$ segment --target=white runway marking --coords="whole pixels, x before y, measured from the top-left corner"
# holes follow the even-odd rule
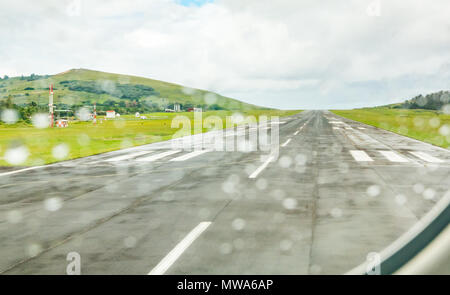
[[[252,173],[252,174],[248,177],[252,179],[257,177],[260,172],[264,170],[271,161],[273,161],[274,157],[273,156],[269,156],[265,162]]]
[[[170,267],[181,255],[209,226],[212,222],[200,222],[194,229],[168,253],[147,275],[161,275],[165,273]]]
[[[2,173],[0,173],[0,176],[10,175],[26,171],[31,170],[42,168],[45,168],[53,165],[48,165],[46,166],[40,166],[30,167],[18,170],[11,171]]]
[[[158,160],[171,155],[181,152],[181,150],[170,150],[172,151],[168,151],[164,152],[154,155],[138,159],[136,160],[139,161],[146,162],[150,162]]]
[[[339,121],[331,121],[328,123],[333,124],[343,124],[343,122]]]
[[[297,130],[294,134],[294,136],[298,134],[300,130]]]
[[[200,155],[211,151],[209,150],[201,150],[197,151],[194,151],[190,153],[184,155],[170,160],[171,161],[184,161],[189,159]]]
[[[350,150],[350,152],[354,159],[359,162],[370,162],[374,160],[365,152],[360,150],[359,150]]]
[[[140,156],[146,154],[153,152],[151,151],[140,151],[138,152],[132,153],[119,156],[105,160],[106,161],[110,162],[113,161],[120,161],[129,159]]]
[[[390,161],[393,162],[409,162],[408,159],[407,159],[392,151],[379,151],[382,155]]]
[[[413,155],[427,162],[434,163],[443,163],[444,161],[440,159],[434,157],[426,153],[422,152],[409,152]]]
[[[363,130],[367,129],[363,127],[358,127],[358,129]]]
[[[354,128],[351,127],[345,127],[345,129],[350,130]]]
[[[289,139],[281,145],[283,146],[281,147],[285,147],[288,143],[289,145],[289,142],[292,140],[290,139]]]
[[[341,128],[339,127],[333,127],[333,129],[338,130]]]

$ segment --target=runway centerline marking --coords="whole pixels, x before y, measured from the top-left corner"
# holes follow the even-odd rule
[[[422,152],[412,152],[412,151],[408,153],[410,153],[415,156],[427,162],[434,163],[441,163],[446,162],[442,160],[432,156],[426,153]]]
[[[264,163],[253,172],[249,177],[249,178],[253,179],[257,177],[259,173],[263,171],[272,160],[273,162],[274,156],[269,156]]]
[[[164,152],[158,154],[142,158],[137,159],[137,161],[141,162],[150,162],[158,160],[171,155],[181,152],[183,150],[172,150]]]
[[[198,151],[194,151],[192,152],[178,157],[170,160],[171,161],[184,161],[189,159],[200,155],[212,151],[210,150],[200,150]]]
[[[350,150],[350,152],[354,159],[359,162],[370,162],[374,160],[365,152],[360,150],[359,150]]]
[[[133,153],[132,153],[119,156],[104,160],[109,162],[116,161],[120,161],[129,159],[140,156],[146,154],[154,152],[152,151],[141,151]]]
[[[393,162],[409,162],[409,160],[392,151],[379,151],[382,155],[390,161]]]
[[[289,139],[280,146],[285,147],[288,143],[289,145],[289,143],[291,140],[291,138]]]
[[[161,275],[165,273],[170,267],[182,254],[209,226],[212,222],[200,222],[193,230],[186,235],[184,239],[179,242],[155,267],[147,274],[149,275]]]
[[[294,134],[294,136],[298,134],[300,130],[297,130]]]

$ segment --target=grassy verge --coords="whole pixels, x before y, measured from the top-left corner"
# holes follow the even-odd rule
[[[175,132],[180,129],[171,128],[172,119],[179,114],[190,118],[192,129],[194,113],[157,113],[145,114],[149,119],[142,120],[129,116],[123,116],[119,119],[110,120],[94,125],[90,122],[73,122],[66,128],[53,128],[37,129],[32,126],[21,123],[10,125],[0,125],[0,166],[12,166],[5,159],[5,154],[8,149],[19,146],[24,146],[28,152],[28,158],[20,165],[29,166],[46,164],[63,160],[72,159],[134,146],[157,142],[171,139]],[[259,110],[249,110],[240,113],[245,116],[254,116],[258,119],[262,116],[289,116],[301,111]],[[219,116],[223,121],[223,127],[225,127],[225,117],[233,115],[233,111],[212,111],[203,113],[203,120],[208,116]],[[63,153],[54,153],[54,147],[64,144]],[[67,155],[60,157],[65,154],[64,149],[68,151]],[[202,129],[203,133],[209,129]]]
[[[439,113],[435,111],[422,110],[375,108],[369,109],[343,110],[332,110],[335,114],[357,121],[403,135],[446,148],[450,148],[450,115]]]

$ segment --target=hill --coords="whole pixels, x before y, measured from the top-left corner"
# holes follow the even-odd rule
[[[24,106],[32,103],[42,108],[47,106],[49,85],[54,83],[54,101],[57,108],[67,108],[76,109],[83,106],[92,106],[95,101],[98,111],[112,109],[124,113],[160,111],[164,109],[173,107],[173,103],[179,103],[184,110],[193,107],[201,107],[205,110],[243,110],[264,109],[264,108],[246,103],[208,91],[186,87],[171,83],[141,77],[109,73],[84,69],[73,69],[54,75],[35,75],[16,77],[3,77],[0,81],[0,102],[5,104],[9,97],[9,103]]]
[[[421,109],[436,110],[440,110],[446,105],[450,104],[450,91],[440,91],[434,93],[428,94],[424,96],[423,95],[419,95],[402,103],[393,104],[384,106],[385,107],[399,109]]]

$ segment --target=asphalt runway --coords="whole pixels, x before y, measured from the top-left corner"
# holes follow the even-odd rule
[[[217,151],[208,149],[188,151],[173,149],[168,141],[77,159],[39,168],[1,168],[0,173],[0,274],[66,274],[67,254],[73,252],[80,253],[82,274],[342,274],[365,261],[368,253],[381,251],[406,231],[431,209],[437,201],[450,191],[450,151],[337,116],[327,111],[306,111],[292,117],[282,118],[280,124],[267,124],[268,131],[279,126],[279,153],[276,157],[265,151]],[[234,130],[236,136],[245,136],[246,128]]]

